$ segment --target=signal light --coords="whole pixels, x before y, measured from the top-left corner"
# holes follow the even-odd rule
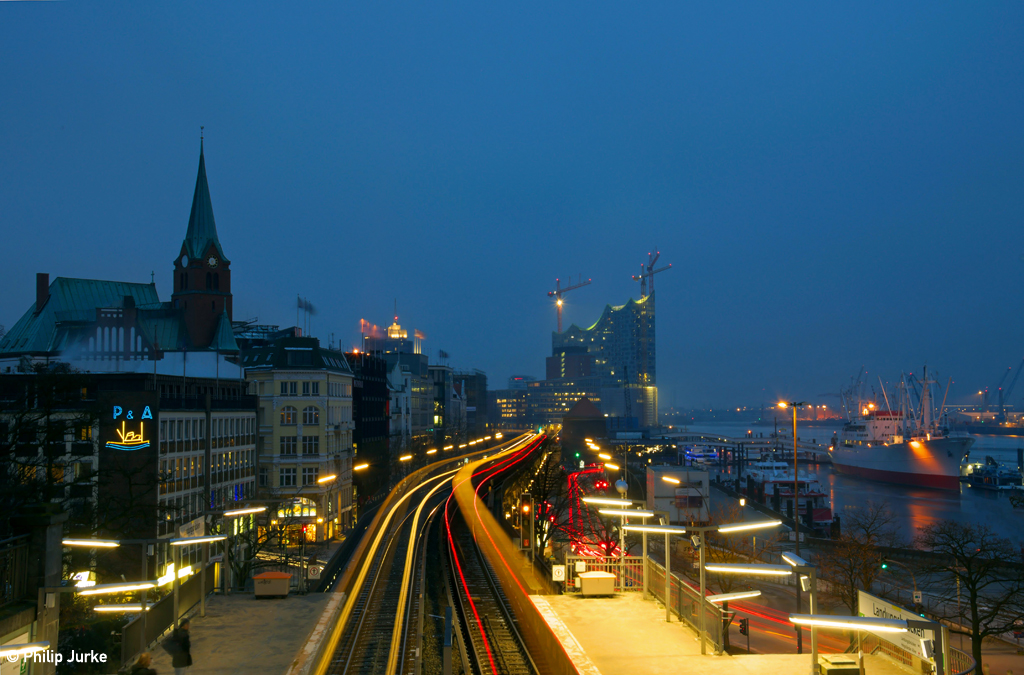
[[[532,549],[533,527],[533,522],[534,518],[531,512],[533,511],[533,496],[527,493],[520,494],[520,514],[519,523],[520,545],[521,549]]]
[[[888,562],[884,560],[881,562],[880,568],[884,570],[888,568]]]
[[[745,636],[749,634],[749,619],[745,618],[741,618],[739,621],[739,626],[740,634]]]

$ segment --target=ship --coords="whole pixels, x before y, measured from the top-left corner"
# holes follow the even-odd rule
[[[921,379],[911,376],[901,376],[896,404],[892,407],[883,385],[884,407],[874,402],[866,403],[858,401],[854,410],[847,401],[848,421],[833,440],[829,453],[836,472],[876,481],[943,490],[960,490],[960,465],[967,460],[974,440],[970,435],[951,431],[945,409],[945,396],[941,408],[935,413],[931,390],[936,381],[929,380],[926,368]]]

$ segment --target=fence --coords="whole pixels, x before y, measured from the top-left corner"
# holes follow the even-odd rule
[[[0,607],[23,599],[27,592],[28,562],[28,547],[29,535],[20,536],[0,541]]]
[[[173,627],[175,621],[173,592],[152,605],[146,614],[145,629],[145,646],[150,645],[167,630]],[[122,665],[129,665],[139,653],[144,650],[142,639],[143,624],[141,614],[129,622],[122,630]],[[195,573],[179,585],[179,612],[182,616],[199,603],[202,597],[201,587],[202,575]],[[205,596],[214,591],[216,562],[207,566]]]
[[[670,573],[669,600],[665,599],[665,568],[648,557],[647,562],[647,590],[674,613],[680,621],[685,623],[699,635],[700,617],[700,592],[692,588],[689,583],[674,573]],[[600,558],[577,556],[566,556],[567,576],[565,586],[567,591],[577,589],[574,580],[578,562],[584,563],[586,571],[608,572],[615,575],[615,590],[619,592],[640,592],[644,591],[643,576],[643,558],[626,557],[624,562],[611,557]],[[716,652],[722,651],[723,611],[717,606],[705,602],[705,626],[708,640]]]

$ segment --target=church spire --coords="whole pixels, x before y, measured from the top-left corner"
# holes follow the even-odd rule
[[[203,149],[203,140],[201,136],[200,154],[198,171],[190,217],[187,231],[184,242],[190,258],[197,259],[205,255],[211,243],[214,246],[221,261],[228,262],[221,247],[217,233],[208,184]]]

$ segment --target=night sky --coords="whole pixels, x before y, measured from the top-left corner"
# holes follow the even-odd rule
[[[5,255],[0,271],[0,324],[13,325],[34,300],[34,274],[147,282],[154,270],[160,296],[169,300],[172,264],[185,234],[198,162],[200,125],[205,125],[207,167],[220,240],[232,264],[236,318],[292,326],[297,293],[318,307],[312,333],[355,347],[361,318],[386,326],[397,298],[401,324],[424,331],[432,358],[443,348],[457,367],[483,369],[496,389],[514,372],[542,376],[556,314],[547,294],[557,278],[580,274],[594,283],[567,296],[565,321],[590,326],[607,303],[620,304],[640,293],[632,278],[655,245],[673,269],[657,277],[658,382],[663,406],[757,405],[781,396],[824,402],[863,367],[888,379],[926,364],[955,379],[953,397],[964,400],[1024,359],[1024,6],[1020,3],[413,3],[91,3],[0,2],[0,217]]]

